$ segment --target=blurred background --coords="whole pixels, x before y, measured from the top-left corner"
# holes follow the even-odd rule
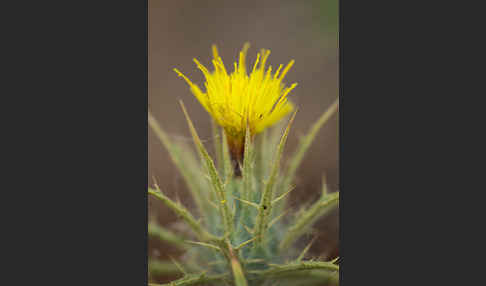
[[[191,138],[178,101],[182,99],[190,113],[200,136],[206,143],[209,150],[212,146],[210,118],[191,93],[186,83],[174,73],[173,68],[177,67],[195,83],[203,87],[203,76],[192,61],[194,57],[209,68],[211,60],[211,44],[216,43],[227,69],[231,67],[244,43],[248,41],[251,45],[248,55],[248,65],[254,62],[257,52],[262,48],[271,49],[271,54],[267,63],[275,67],[295,59],[295,64],[284,80],[288,84],[296,82],[300,85],[290,93],[290,98],[299,108],[286,148],[287,156],[295,149],[299,136],[307,132],[312,124],[338,96],[339,57],[338,52],[338,0],[309,0],[305,1],[275,0],[228,1],[220,0],[205,1],[195,0],[168,1],[164,0],[149,0],[148,22],[149,88],[149,109],[165,130],[171,135],[190,142]],[[291,194],[291,207],[297,207],[301,204],[316,200],[320,195],[322,175],[326,174],[330,191],[339,191],[338,130],[338,116],[334,117],[321,129],[300,167],[296,189]],[[148,183],[152,186],[154,177],[162,189],[171,197],[178,196],[187,207],[191,205],[183,180],[174,167],[162,145],[150,129],[148,135]],[[311,249],[312,255],[330,258],[338,255],[339,238],[338,212],[334,211],[331,215],[319,220],[316,226],[320,236]],[[155,218],[161,225],[168,225],[177,218],[158,202],[149,197],[149,217]],[[149,256],[164,259],[178,254],[161,243],[149,240]],[[175,277],[157,277],[156,282],[165,282]]]

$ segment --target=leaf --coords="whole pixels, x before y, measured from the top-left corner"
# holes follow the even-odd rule
[[[192,136],[195,144],[204,162],[213,187],[220,202],[220,211],[223,218],[225,230],[226,233],[233,234],[233,225],[232,216],[227,203],[226,193],[224,189],[223,184],[220,178],[216,169],[213,161],[206,150],[201,141],[182,101],[179,101],[187,121]]]
[[[172,161],[182,176],[192,195],[201,214],[210,212],[210,209],[204,200],[202,189],[199,185],[197,175],[198,167],[194,161],[195,160],[189,160],[183,154],[188,152],[183,152],[179,147],[170,140],[168,136],[150,112],[148,114],[148,123],[167,151]]]
[[[215,238],[205,230],[199,222],[195,220],[195,219],[187,209],[181,205],[176,203],[169,198],[158,189],[158,186],[156,186],[157,190],[150,188],[148,189],[148,193],[152,195],[160,200],[169,208],[173,211],[179,216],[188,224],[198,237],[199,239],[204,240],[209,240]]]
[[[327,195],[313,204],[309,209],[305,211],[299,216],[296,219],[292,225],[284,236],[280,245],[280,250],[285,250],[302,235],[306,232],[309,227],[318,219],[338,204],[339,200],[339,192],[335,192]]]
[[[337,112],[338,108],[338,98],[331,105],[312,126],[307,134],[300,141],[298,146],[296,150],[289,160],[289,166],[285,176],[283,186],[289,186],[294,179],[298,168],[303,160],[304,156],[312,143],[321,127]]]
[[[150,260],[148,263],[148,270],[151,275],[155,275],[157,276],[162,275],[166,275],[183,274],[181,271],[173,262],[167,261]]]
[[[184,238],[179,236],[157,224],[153,222],[148,223],[148,236],[153,237],[165,242],[169,243],[175,247],[179,249],[183,250],[187,249],[186,245],[181,242],[185,239]]]
[[[271,214],[273,194],[274,184],[276,180],[280,167],[280,163],[282,156],[285,144],[293,121],[295,117],[297,111],[295,111],[288,123],[286,130],[282,136],[276,152],[269,179],[265,186],[259,206],[259,211],[257,217],[255,229],[256,245],[262,242],[264,234],[267,228],[267,224],[268,218]]]

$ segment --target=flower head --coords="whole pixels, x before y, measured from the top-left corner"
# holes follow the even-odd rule
[[[232,155],[239,161],[242,159],[245,134],[248,125],[251,137],[277,122],[294,109],[293,105],[288,99],[289,92],[297,86],[296,82],[287,88],[282,81],[295,61],[291,61],[283,68],[282,64],[272,75],[272,67],[264,68],[270,54],[269,50],[262,49],[258,55],[249,75],[246,66],[246,54],[250,44],[245,44],[239,55],[239,61],[234,63],[234,71],[229,74],[226,69],[215,45],[212,46],[214,71],[210,71],[196,59],[193,60],[206,77],[205,91],[203,91],[178,70],[174,69],[179,76],[183,77],[189,85],[192,92],[206,110],[221,127],[225,130]]]

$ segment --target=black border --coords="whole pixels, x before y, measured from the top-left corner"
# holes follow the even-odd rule
[[[77,2],[49,1],[26,3],[5,3],[2,7],[7,30],[2,40],[5,47],[3,66],[7,72],[2,94],[9,95],[8,109],[15,111],[8,116],[9,128],[2,133],[3,141],[13,143],[2,149],[8,152],[2,159],[8,171],[2,180],[7,186],[3,186],[2,205],[2,217],[9,221],[2,229],[2,259],[6,264],[0,284],[7,285],[147,285],[147,142],[148,2],[144,1],[87,1]]]

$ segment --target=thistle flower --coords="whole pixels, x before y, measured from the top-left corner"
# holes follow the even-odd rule
[[[215,121],[219,125],[224,129],[232,159],[235,166],[235,174],[239,177],[239,166],[242,162],[244,154],[244,144],[246,129],[249,128],[251,138],[277,122],[294,109],[293,105],[288,99],[289,92],[298,85],[294,82],[290,87],[286,87],[282,82],[285,76],[294,63],[292,59],[284,68],[281,64],[273,75],[271,65],[265,71],[265,64],[270,54],[269,50],[262,49],[258,55],[249,76],[246,67],[246,55],[250,44],[246,43],[239,55],[239,61],[234,63],[234,71],[229,75],[215,45],[212,46],[214,71],[211,72],[196,59],[193,60],[203,73],[206,79],[204,92],[177,69],[173,69],[179,76],[183,77],[190,87],[191,91],[202,105]]]

